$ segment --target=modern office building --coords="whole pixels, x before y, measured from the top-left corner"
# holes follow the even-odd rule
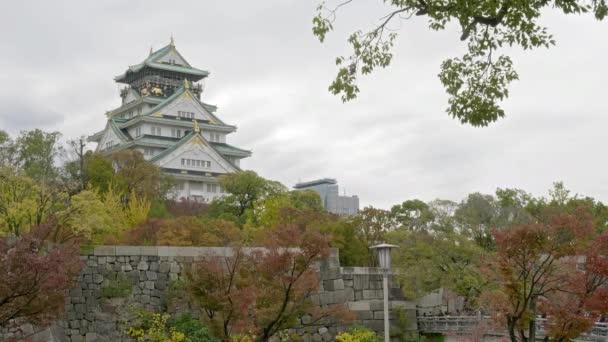
[[[307,182],[298,183],[293,187],[298,190],[314,190],[320,195],[324,208],[329,212],[341,215],[353,215],[359,212],[359,198],[355,195],[353,196],[339,195],[339,188],[336,179],[328,178],[325,178]]]

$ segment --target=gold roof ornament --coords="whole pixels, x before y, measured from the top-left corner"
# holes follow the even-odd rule
[[[200,133],[200,128],[197,120],[195,119],[193,120],[194,126],[194,132],[198,134]]]
[[[184,89],[190,89],[190,83],[187,78],[184,78],[183,85]]]
[[[174,38],[172,33],[170,39],[170,46],[175,46],[174,42]]]

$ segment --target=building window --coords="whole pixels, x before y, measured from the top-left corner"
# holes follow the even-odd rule
[[[217,185],[215,184],[209,184],[208,182],[207,187],[207,192],[214,193],[218,192],[217,191]]]
[[[178,129],[172,128],[171,131],[172,138],[173,137],[181,138],[182,134],[182,133],[181,129]]]
[[[154,135],[158,135],[158,136],[162,135],[161,132],[161,128],[157,126],[151,126],[151,134]]]
[[[146,147],[145,149],[144,147],[144,155],[153,156],[155,153],[155,149]]]
[[[198,160],[185,158],[181,158],[181,165],[184,166],[189,166],[197,168],[209,168],[211,167],[211,163],[210,161],[202,160]]]
[[[140,115],[142,113],[142,109],[140,106],[137,110],[137,114]]]
[[[137,138],[141,137],[141,127],[136,127],[135,130],[135,137]]]
[[[114,144],[113,140],[109,140],[111,141],[106,142],[105,146],[107,150],[108,149],[111,149],[114,145]]]
[[[181,120],[181,118],[188,119],[194,119],[194,112],[182,111],[178,111],[178,116]]]

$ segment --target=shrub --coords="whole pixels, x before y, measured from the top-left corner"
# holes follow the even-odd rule
[[[356,327],[346,332],[341,333],[336,336],[336,341],[339,342],[381,342],[380,337],[373,331],[366,328]]]
[[[132,286],[126,278],[123,273],[119,273],[116,280],[111,281],[107,286],[102,288],[102,296],[109,299],[112,298],[123,298],[127,297],[131,294]]]
[[[183,314],[174,319],[171,323],[170,321],[170,326],[174,328],[178,332],[183,333],[190,341],[195,342],[214,342],[218,341],[200,321],[194,318],[189,314]]]
[[[166,314],[151,313],[143,310],[136,313],[141,323],[128,327],[126,334],[138,342],[190,342],[191,340],[187,338],[185,334],[176,330],[174,327],[168,327],[167,323],[170,316]]]

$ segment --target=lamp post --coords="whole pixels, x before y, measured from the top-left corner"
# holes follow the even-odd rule
[[[388,276],[390,272],[391,262],[391,255],[390,253],[392,248],[396,248],[399,246],[382,243],[382,244],[371,246],[370,249],[376,250],[378,254],[379,265],[382,271],[383,277],[383,284],[384,318],[384,328],[385,342],[390,342],[389,325],[388,283]]]

